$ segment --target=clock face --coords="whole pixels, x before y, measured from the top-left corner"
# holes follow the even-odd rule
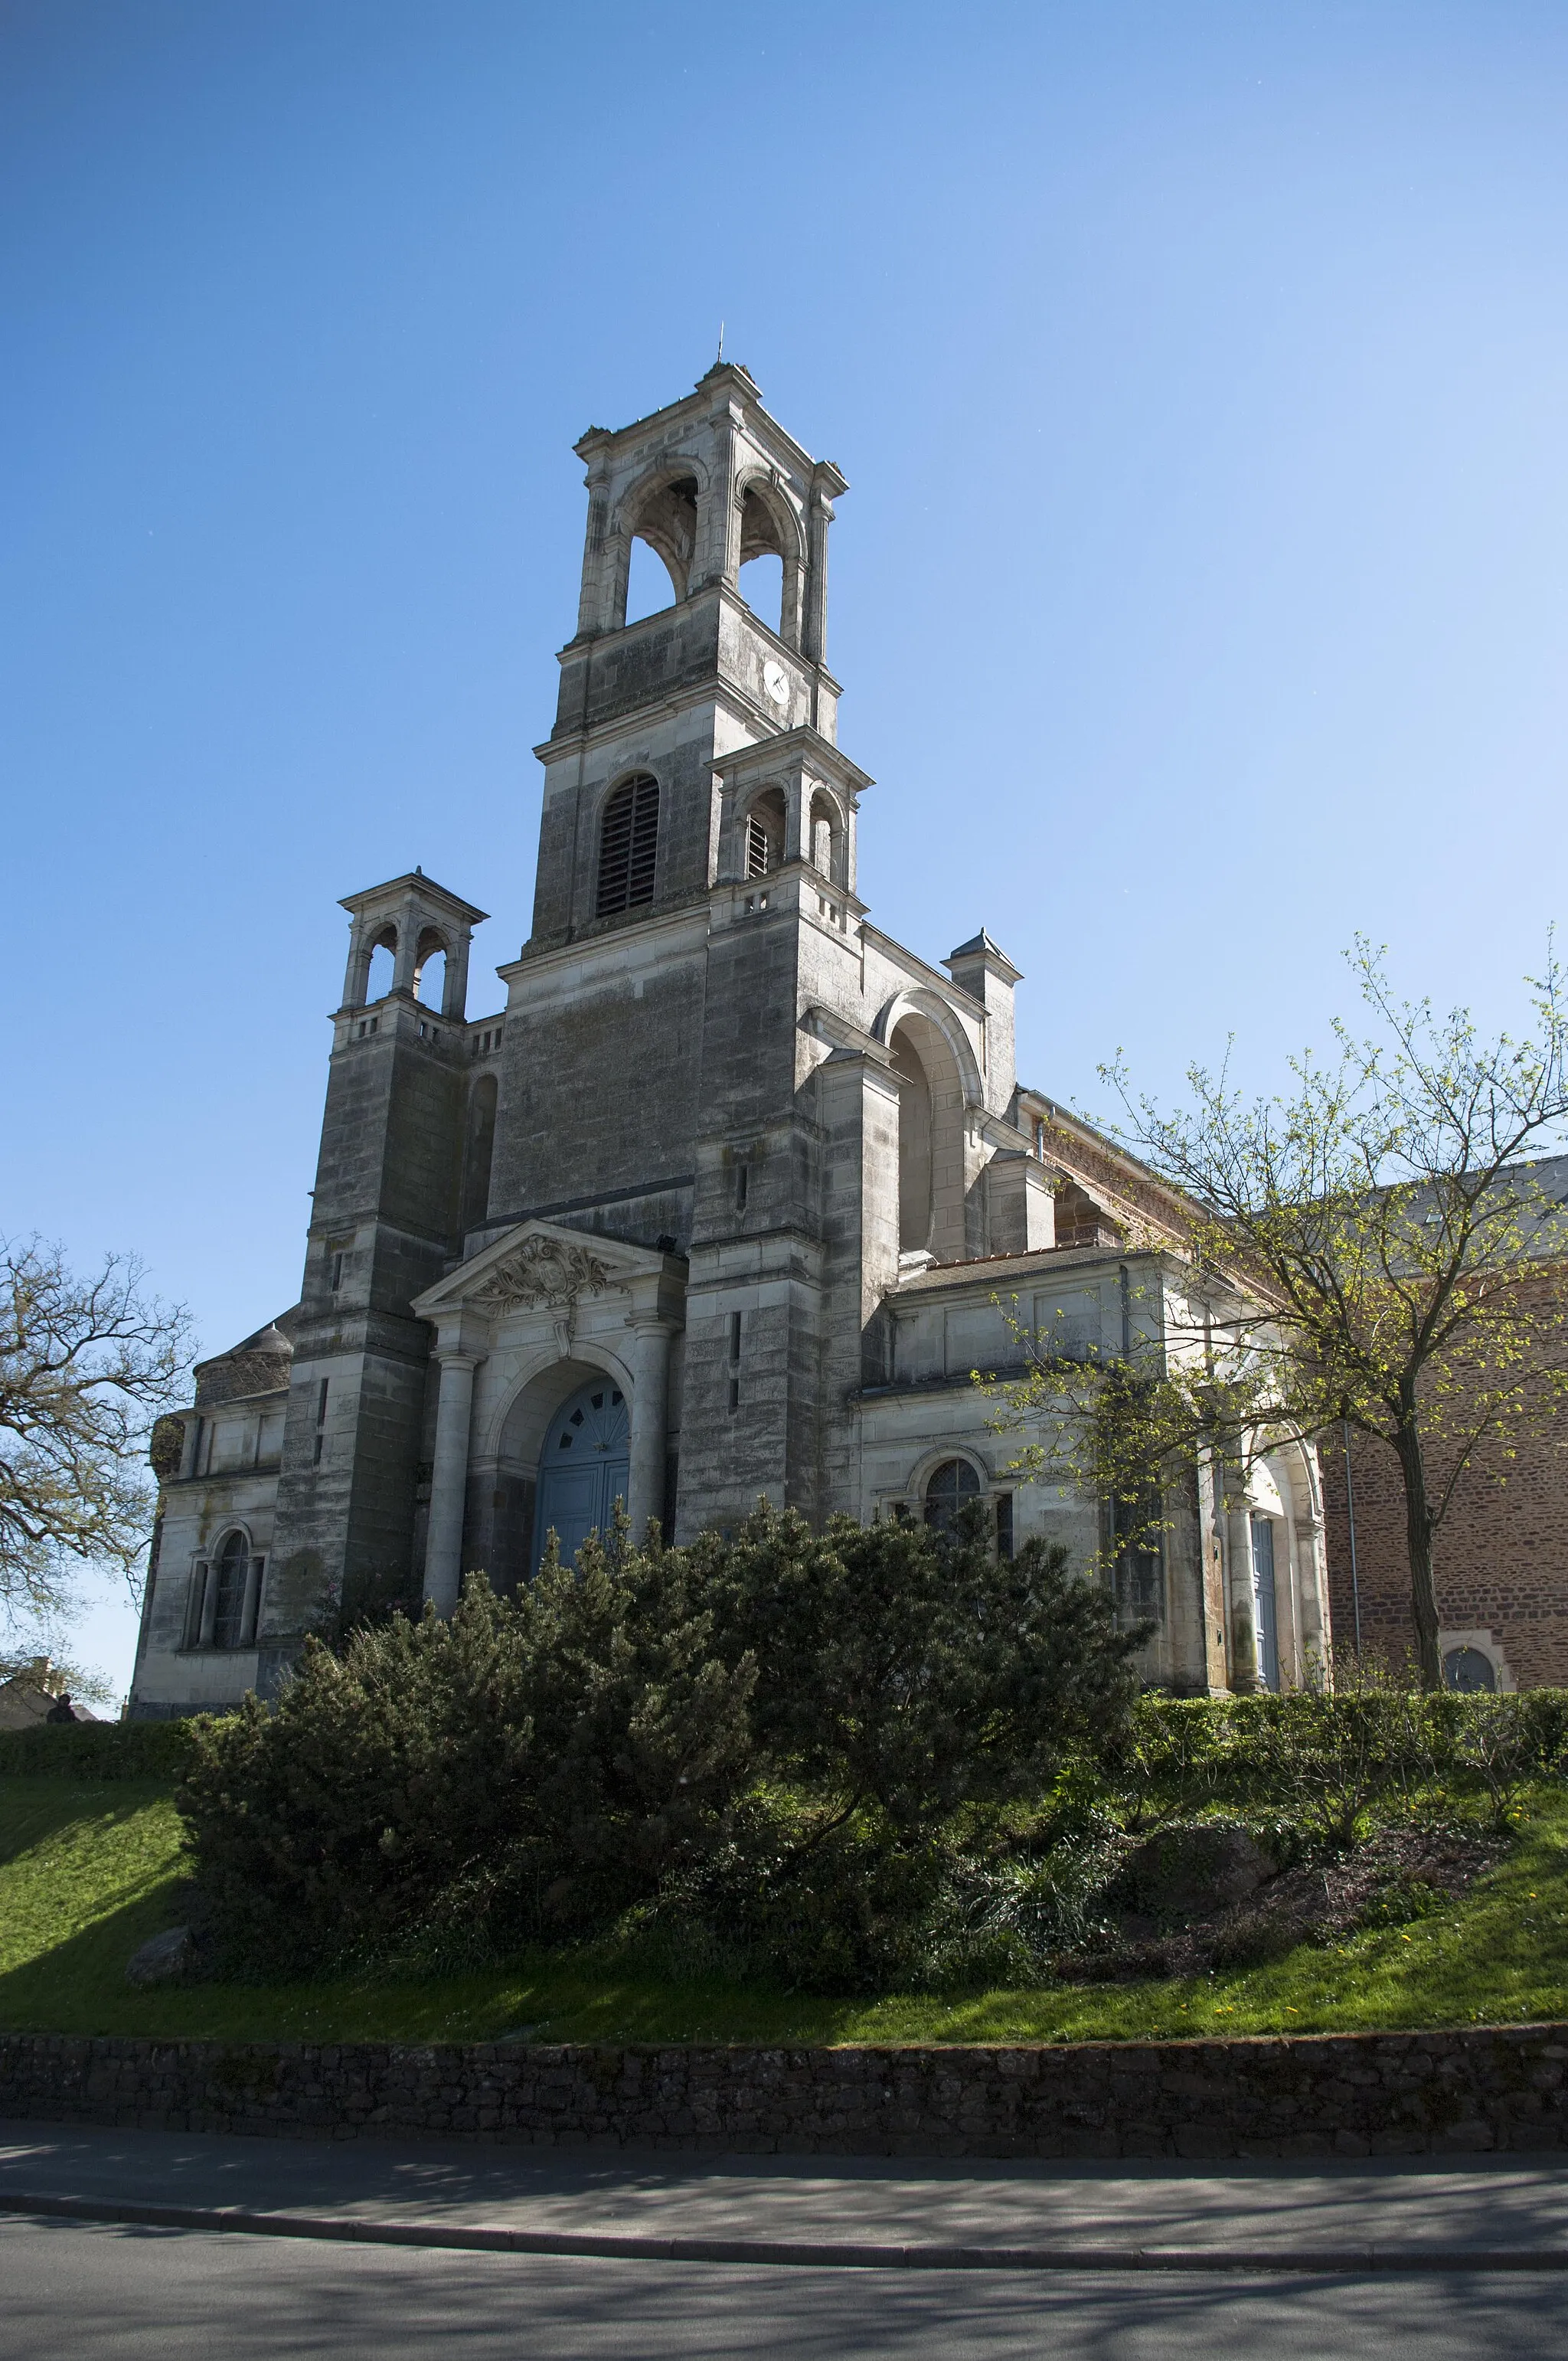
[[[774,659],[767,659],[762,669],[762,680],[765,692],[770,700],[782,708],[787,703],[789,696],[789,680],[783,666]]]

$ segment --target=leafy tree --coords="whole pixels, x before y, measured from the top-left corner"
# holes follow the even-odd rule
[[[1392,1451],[1402,1477],[1417,1661],[1423,1686],[1442,1686],[1432,1547],[1465,1469],[1489,1439],[1508,1456],[1568,1400],[1568,1307],[1543,1264],[1568,1245],[1568,1228],[1530,1159],[1561,1144],[1568,1116],[1568,1012],[1554,956],[1530,987],[1534,1019],[1527,1038],[1483,1037],[1468,1011],[1397,998],[1376,951],[1360,940],[1350,959],[1376,1027],[1364,1037],[1336,1020],[1332,1058],[1292,1060],[1293,1087],[1279,1096],[1247,1099],[1222,1070],[1190,1069],[1188,1104],[1169,1113],[1133,1091],[1122,1065],[1102,1071],[1122,1103],[1117,1135],[1185,1200],[1189,1309],[1113,1366],[1069,1372],[1040,1346],[1025,1381],[1003,1390],[1012,1423],[1058,1406],[1060,1468],[1123,1506],[1130,1531],[1179,1471],[1205,1455],[1230,1487],[1255,1453],[1291,1436],[1311,1441],[1343,1425]]]
[[[76,1701],[107,1705],[116,1694],[113,1685],[101,1672],[71,1660],[36,1654],[16,1654],[0,1651],[0,1685],[14,1679],[22,1679],[53,1698],[67,1694]]]
[[[135,1258],[109,1254],[95,1276],[82,1279],[68,1270],[60,1248],[35,1239],[0,1243],[0,1610],[9,1620],[56,1616],[69,1609],[73,1569],[106,1563],[122,1568],[135,1597],[152,1520],[153,1492],[144,1472],[148,1442],[158,1414],[180,1396],[192,1343],[186,1312],[144,1292],[142,1268]]]

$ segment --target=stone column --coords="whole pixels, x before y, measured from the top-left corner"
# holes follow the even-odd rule
[[[199,1631],[198,1645],[204,1650],[214,1646],[219,1585],[217,1561],[210,1561],[205,1565],[203,1593]]]
[[[356,920],[351,925],[350,944],[344,989],[344,1006],[350,1008],[360,1008],[366,1005],[369,971],[372,954],[370,944],[362,922]]]
[[[587,478],[589,494],[588,516],[585,542],[577,631],[578,639],[595,636],[614,626],[608,613],[605,576],[609,534],[610,505],[608,470],[602,454],[591,463]]]
[[[484,1356],[460,1351],[440,1353],[440,1376],[423,1594],[443,1618],[449,1618],[459,1598],[474,1376]]]
[[[397,920],[397,946],[394,957],[393,991],[414,994],[418,943],[422,928],[420,914],[411,899],[400,912]]]
[[[1305,1676],[1309,1683],[1326,1684],[1329,1651],[1321,1574],[1323,1524],[1320,1519],[1310,1516],[1297,1519],[1294,1527],[1297,1580]]]
[[[785,829],[783,856],[784,862],[810,858],[809,833],[809,802],[803,775],[798,765],[792,768],[785,785]]]
[[[458,1023],[465,1021],[471,938],[466,930],[450,943],[447,951],[442,1014],[444,1018]]]
[[[628,1512],[633,1539],[641,1543],[650,1518],[663,1519],[668,1401],[669,1323],[656,1313],[630,1314],[632,1381]]]
[[[1255,1594],[1249,1513],[1245,1503],[1239,1508],[1230,1508],[1226,1516],[1229,1602],[1231,1687],[1237,1692],[1249,1693],[1259,1688]]]
[[[258,1620],[262,1559],[253,1554],[248,1561],[243,1600],[239,1637],[239,1644],[245,1648],[255,1644]]]
[[[808,557],[803,653],[818,665],[826,663],[828,577],[828,529],[835,515],[831,500],[821,484],[813,484],[808,514]]]

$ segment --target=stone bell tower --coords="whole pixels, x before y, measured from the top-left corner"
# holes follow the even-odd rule
[[[766,1490],[813,1507],[819,1488],[821,1136],[808,1083],[821,1048],[802,1030],[803,1011],[823,997],[858,1011],[862,995],[855,883],[858,801],[871,782],[837,747],[839,686],[827,666],[828,536],[844,476],[809,455],[769,412],[745,368],[718,364],[682,399],[616,433],[592,428],[576,446],[587,467],[587,516],[576,634],[562,651],[556,722],[537,753],[545,770],[532,928],[517,961],[501,970],[510,995],[487,1237],[530,1219],[557,1220],[686,1259],[689,1280],[672,1400],[679,1413],[680,1531]],[[626,622],[630,550],[640,539],[660,557],[670,577],[670,605]],[[778,606],[750,603],[743,566],[759,555],[777,557]]]
[[[711,765],[743,743],[786,730],[806,729],[831,746],[836,735],[839,686],[826,667],[828,527],[845,480],[831,462],[815,462],[762,407],[759,390],[742,367],[718,364],[687,398],[618,433],[590,428],[575,447],[586,463],[589,499],[576,635],[562,652],[557,719],[549,742],[538,750],[546,773],[532,948],[568,941],[609,915],[598,871],[598,810],[617,776],[661,748],[659,849],[652,874],[636,881],[649,908],[663,908],[706,893],[716,875]],[[674,605],[628,626],[626,613],[631,546],[639,539],[654,551],[669,573]],[[741,592],[741,566],[761,555],[779,557],[783,589],[776,623],[751,609]]]
[[[465,1010],[471,931],[487,915],[416,871],[345,899],[351,935],[343,1002],[336,1014],[292,1363],[269,1576],[258,1634],[266,1694],[268,1652],[288,1663],[328,1587],[367,1574],[396,1580],[410,1572],[429,1364],[429,1329],[411,1312],[411,1298],[438,1277],[461,1247],[467,1113],[477,1072]],[[390,988],[372,1001],[367,993],[376,950],[391,953]],[[430,961],[444,958],[444,984],[437,1000],[424,993]]]

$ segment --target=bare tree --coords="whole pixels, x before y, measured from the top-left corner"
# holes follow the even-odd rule
[[[83,1279],[69,1271],[60,1248],[36,1238],[0,1243],[0,1609],[10,1621],[54,1617],[70,1609],[75,1573],[91,1567],[115,1566],[137,1598],[153,1512],[154,1490],[145,1473],[148,1442],[157,1415],[179,1398],[192,1353],[188,1314],[144,1292],[142,1266],[133,1257],[110,1254],[96,1275]]]
[[[1192,1208],[1184,1248],[1200,1276],[1192,1334],[1099,1392],[1100,1414],[1080,1421],[1084,1465],[1131,1491],[1167,1458],[1205,1447],[1219,1464],[1243,1456],[1258,1437],[1318,1436],[1343,1422],[1391,1449],[1402,1477],[1417,1662],[1425,1686],[1442,1685],[1432,1543],[1479,1445],[1492,1440],[1508,1455],[1524,1432],[1547,1426],[1568,1401],[1568,1305],[1548,1266],[1568,1247],[1568,1222],[1533,1160],[1562,1144],[1568,1123],[1568,1016],[1562,974],[1551,947],[1543,976],[1527,980],[1533,1018],[1528,1038],[1482,1037],[1469,1012],[1397,998],[1378,951],[1360,939],[1349,958],[1376,1028],[1364,1038],[1336,1020],[1332,1058],[1292,1060],[1293,1089],[1279,1096],[1248,1099],[1232,1086],[1227,1070],[1190,1069],[1188,1104],[1170,1114],[1132,1090],[1122,1064],[1102,1071],[1124,1110],[1116,1131]]]

